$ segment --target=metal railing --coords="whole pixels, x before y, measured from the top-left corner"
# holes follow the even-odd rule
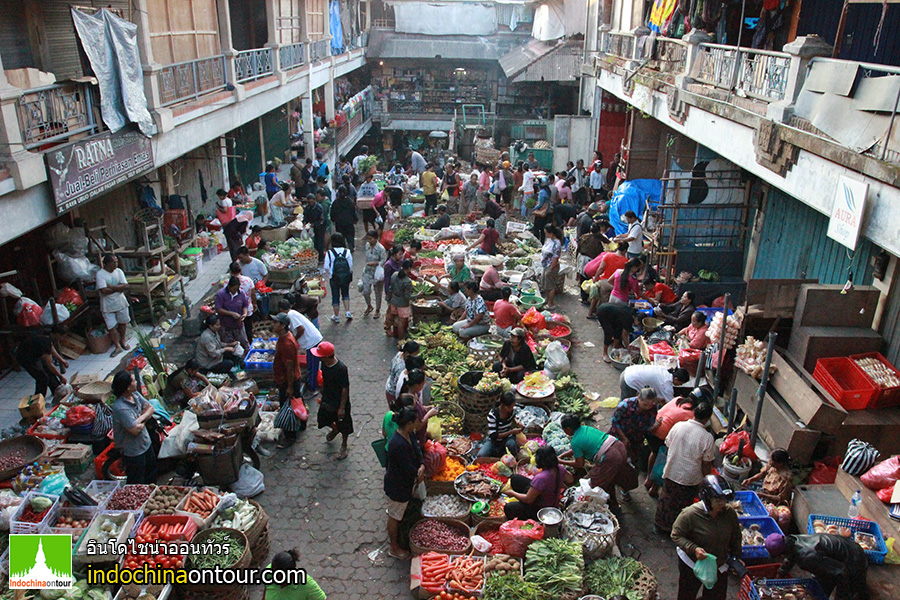
[[[330,39],[322,39],[317,41],[309,43],[309,59],[311,63],[317,62],[325,59],[331,55],[331,48],[330,50],[331,43]]]
[[[160,89],[160,99],[163,106],[169,105],[179,102],[196,99],[203,95],[223,89],[226,84],[226,73],[225,58],[223,54],[164,66],[157,75]]]
[[[647,65],[652,69],[663,73],[678,74],[684,73],[686,69],[687,54],[687,44],[681,40],[677,39],[661,37],[663,38],[657,38],[653,57],[649,60]]]
[[[779,101],[784,100],[790,65],[790,55],[785,53],[711,44],[700,44],[698,55],[699,67],[697,80],[728,91],[739,90],[751,97],[766,101]]]
[[[273,73],[274,72],[273,57],[273,53],[271,48],[262,48],[243,51],[238,52],[235,58],[235,67],[237,83],[244,83],[258,79]]]
[[[94,109],[100,105],[98,88],[93,84],[68,82],[28,90],[17,100],[16,109],[20,128],[25,148],[30,150],[45,145],[67,141],[72,137],[80,134],[93,135],[105,129]]]
[[[286,71],[303,65],[305,61],[304,54],[304,42],[283,46],[279,50],[279,63],[281,71]]]
[[[635,39],[633,34],[629,32],[609,32],[607,39],[607,46],[605,50],[609,54],[626,59],[631,59],[633,56]]]

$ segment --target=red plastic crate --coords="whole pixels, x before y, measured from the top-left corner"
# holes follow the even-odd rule
[[[832,396],[845,410],[862,410],[867,408],[879,389],[851,359],[846,357],[835,357],[833,358],[822,358],[817,361],[813,376]]]
[[[175,225],[180,231],[188,228],[188,220],[187,211],[184,209],[172,209],[164,211],[164,228],[167,233],[171,225]]]
[[[900,403],[900,386],[883,388],[872,380],[865,372],[862,368],[856,365],[867,379],[877,388],[877,393],[870,402],[867,408],[885,408],[894,406]],[[852,355],[848,358],[852,360],[868,358],[876,358],[900,378],[900,371],[889,362],[884,356],[877,352],[870,352],[861,354]]]
[[[197,526],[191,517],[176,515],[158,515],[145,518],[137,532],[138,535],[144,535],[150,528],[157,528],[163,525],[184,525],[186,530],[169,540],[159,540],[168,542],[181,541],[189,541],[193,538],[197,531]]]

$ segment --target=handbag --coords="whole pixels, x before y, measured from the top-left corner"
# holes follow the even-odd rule
[[[293,432],[300,429],[300,422],[293,409],[291,402],[285,402],[280,408],[273,422],[273,427],[284,431]]]
[[[546,217],[548,213],[549,208],[549,204],[542,207],[544,208],[534,210],[532,214],[537,217]]]
[[[499,177],[497,184],[498,189],[500,192],[504,191],[507,186],[503,170],[500,170]]]
[[[841,468],[847,473],[853,476],[859,476],[866,472],[875,465],[879,458],[880,454],[876,448],[867,442],[858,439],[854,439],[849,442]]]

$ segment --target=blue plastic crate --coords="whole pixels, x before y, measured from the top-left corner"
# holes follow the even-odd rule
[[[821,587],[815,579],[761,579],[752,581],[747,578],[740,588],[739,595],[739,600],[760,600],[761,598],[758,588],[758,584],[762,584],[770,586],[778,586],[799,585],[803,586],[814,600],[828,600],[828,599]],[[745,582],[749,581],[749,585]]]
[[[700,312],[706,316],[707,322],[711,322],[712,317],[717,313],[722,312],[724,308],[696,308],[695,311]],[[734,314],[732,310],[728,309],[727,315],[730,316]]]
[[[761,533],[765,537],[773,533],[782,533],[782,532],[776,521],[770,517],[743,517],[739,518],[740,524],[742,528],[749,527],[754,524],[759,526]],[[764,545],[762,546],[742,546],[742,554],[743,558],[755,559],[760,558],[768,558],[769,554]]]
[[[273,369],[274,360],[264,361],[253,361],[245,359],[244,365],[246,370],[269,370]],[[263,353],[268,356],[274,359],[274,351],[262,350],[251,350],[248,354],[248,359],[255,354]]]
[[[813,523],[818,520],[822,521],[826,526],[832,524],[841,527],[849,527],[854,536],[857,532],[867,533],[871,535],[875,538],[877,546],[877,550],[867,550],[865,551],[870,563],[875,564],[883,564],[887,553],[887,548],[882,533],[878,524],[872,521],[857,519],[851,519],[839,517],[811,514],[808,519],[807,530],[807,534],[815,534]]]
[[[754,491],[739,491],[735,493],[735,499],[740,501],[744,514],[740,517],[768,517],[769,515],[762,501]]]

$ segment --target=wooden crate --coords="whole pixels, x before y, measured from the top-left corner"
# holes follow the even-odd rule
[[[830,434],[835,434],[847,416],[847,411],[837,404],[821,386],[786,354],[777,349],[772,358],[772,363],[777,369],[770,379],[770,385],[808,427]]]
[[[87,347],[87,342],[86,338],[70,332],[63,337],[59,342],[59,350],[61,355],[66,358],[74,360],[81,356],[85,351]]]

